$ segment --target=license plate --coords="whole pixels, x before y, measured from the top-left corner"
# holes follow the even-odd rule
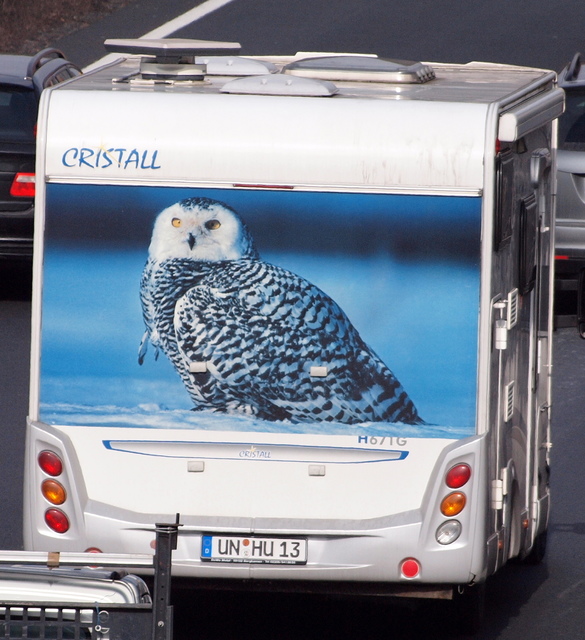
[[[254,563],[289,564],[307,564],[307,540],[300,538],[274,538],[235,536],[203,535],[202,542],[201,559],[205,561]]]

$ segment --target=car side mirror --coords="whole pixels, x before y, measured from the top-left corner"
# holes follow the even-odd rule
[[[551,167],[552,161],[550,149],[540,148],[534,151],[531,157],[530,170],[530,177],[533,188],[537,189],[540,185],[540,183],[546,171]]]

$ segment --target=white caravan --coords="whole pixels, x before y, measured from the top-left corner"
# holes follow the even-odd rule
[[[27,550],[149,553],[154,543],[148,524],[181,515],[182,525],[173,559],[174,574],[205,580],[270,581],[271,587],[445,597],[482,583],[512,557],[538,561],[544,552],[549,511],[549,478],[553,249],[556,122],[565,105],[553,71],[485,63],[453,64],[401,62],[360,55],[302,53],[289,57],[238,57],[229,44],[171,40],[107,41],[121,59],[43,93],[39,118],[30,413],[27,427],[24,537]]]

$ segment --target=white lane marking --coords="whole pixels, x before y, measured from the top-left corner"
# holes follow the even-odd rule
[[[204,17],[215,10],[220,9],[234,0],[207,0],[207,1],[148,33],[141,37],[146,38],[163,38],[196,21]]]
[[[149,32],[139,38],[152,39],[163,38],[202,18],[216,10],[234,1],[235,0],[207,0],[207,1]],[[115,53],[111,53],[85,67],[82,71],[86,72],[119,59],[119,55]]]

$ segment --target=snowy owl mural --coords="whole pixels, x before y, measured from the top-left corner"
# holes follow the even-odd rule
[[[157,354],[161,351],[169,358],[184,383],[196,410],[246,414],[270,421],[361,423],[375,421],[423,424],[413,403],[395,376],[364,341],[337,303],[310,282],[291,272],[263,261],[245,224],[233,209],[220,201],[199,197],[185,199],[163,210],[155,221],[147,262],[142,275],[140,294],[146,330],[139,349],[139,364],[143,362],[149,341]]]

